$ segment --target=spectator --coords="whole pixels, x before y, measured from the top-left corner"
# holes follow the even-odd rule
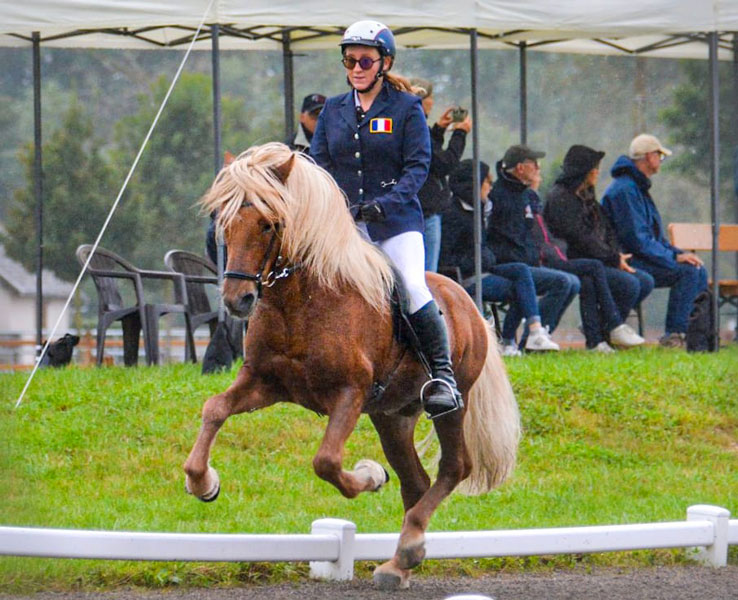
[[[517,356],[521,354],[517,346],[515,337],[521,316],[525,317],[531,333],[526,342],[529,349],[544,350],[559,350],[559,346],[551,340],[542,325],[535,288],[530,268],[522,263],[496,264],[496,259],[484,235],[484,218],[481,210],[483,236],[481,249],[483,277],[482,282],[482,297],[484,301],[498,302],[507,301],[520,306],[520,310],[508,311],[502,328],[503,356]],[[471,281],[475,270],[473,238],[474,224],[472,160],[462,160],[459,166],[451,175],[449,181],[452,194],[451,204],[443,214],[444,224],[442,232],[442,263],[459,267],[466,290],[474,296],[476,283]],[[480,199],[483,207],[487,202],[492,183],[492,177],[487,163],[480,162],[480,178],[481,184]]]
[[[539,176],[538,159],[543,158],[546,153],[534,150],[524,145],[514,145],[507,150],[502,160],[496,163],[497,178],[492,188],[490,198],[492,205],[487,231],[487,240],[499,264],[512,263],[524,263],[529,265],[535,286],[537,295],[542,296],[539,302],[541,321],[549,333],[554,331],[564,311],[576,296],[580,288],[580,281],[575,275],[540,266],[540,259],[532,233],[534,217],[527,195],[530,186]],[[513,303],[506,318],[523,319],[522,307]]]
[[[689,314],[696,296],[707,287],[707,273],[702,260],[696,255],[673,246],[666,239],[660,214],[650,194],[651,178],[660,171],[662,161],[672,154],[654,135],[642,134],[635,137],[630,144],[628,156],[621,155],[610,170],[614,180],[606,190],[602,202],[603,209],[613,224],[619,241],[625,252],[632,254],[631,265],[647,272],[654,278],[656,287],[670,287],[664,335],[659,341],[663,347],[686,347],[685,338]]]
[[[627,261],[633,256],[622,252],[612,225],[597,201],[595,191],[601,160],[605,153],[582,145],[574,145],[568,151],[564,159],[561,175],[549,192],[543,214],[545,222],[553,234],[567,243],[569,259],[589,258],[601,261],[605,266],[605,275],[622,320],[626,320],[633,307],[639,304],[654,288],[654,278],[644,271],[630,266]]]
[[[301,111],[299,118],[300,128],[293,138],[288,144],[293,150],[297,150],[308,155],[318,117],[326,101],[326,97],[318,93],[314,93],[306,96],[303,100]]]
[[[452,113],[455,107],[448,107],[430,129],[432,155],[429,174],[425,183],[418,193],[424,218],[425,271],[437,271],[441,244],[442,222],[442,212],[449,206],[450,192],[447,178],[458,165],[465,148],[466,136],[471,129],[472,122],[468,114],[461,122],[453,122]],[[418,94],[421,98],[423,111],[427,120],[434,105],[433,88],[432,83],[424,79],[416,78],[411,81],[412,86],[419,89]],[[443,148],[445,134],[450,125],[453,131],[446,149]]]

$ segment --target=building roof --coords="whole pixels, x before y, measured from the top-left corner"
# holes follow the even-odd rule
[[[0,244],[0,279],[12,289],[21,297],[36,297],[36,274],[30,272],[21,264],[7,256],[5,248]],[[43,274],[43,296],[47,299],[66,299],[72,291],[73,285],[60,279],[51,271],[44,269]]]

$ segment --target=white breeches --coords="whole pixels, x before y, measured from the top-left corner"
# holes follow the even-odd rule
[[[401,274],[408,293],[409,311],[412,315],[433,299],[425,279],[425,251],[422,232],[409,231],[380,242],[375,242],[392,261]],[[366,232],[362,223],[358,223],[359,227]]]

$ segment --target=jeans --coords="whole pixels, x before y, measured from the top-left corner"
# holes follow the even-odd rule
[[[696,297],[699,293],[707,288],[708,275],[704,266],[698,267],[685,263],[677,263],[675,268],[656,267],[633,258],[631,264],[635,267],[641,269],[652,275],[656,287],[670,287],[665,324],[665,333],[686,333],[689,315]]]
[[[530,267],[523,263],[496,264],[482,280],[482,297],[484,301],[499,302],[507,301],[519,307],[518,311],[509,310],[505,317],[502,330],[502,338],[505,343],[514,342],[516,330],[521,320],[521,314],[530,323],[532,319],[540,319],[540,315],[535,286]],[[475,284],[465,287],[471,296],[475,295]]]
[[[632,274],[622,270],[612,267],[605,267],[605,272],[608,284],[614,300],[618,308],[622,320],[625,321],[633,308],[639,304],[650,294],[654,287],[654,280],[652,276],[643,270],[638,269]]]
[[[538,297],[542,296],[539,302],[539,308],[542,325],[547,326],[552,333],[555,329],[563,313],[579,292],[580,288],[580,281],[575,275],[558,270],[545,267],[529,267]],[[524,316],[522,308],[518,303],[512,303],[505,319],[506,328],[510,318],[510,328],[514,322],[516,328]],[[508,339],[505,331],[503,329],[503,338]]]
[[[441,246],[441,233],[442,219],[441,214],[433,214],[425,218],[424,242],[425,248],[425,271],[437,272]]]
[[[593,348],[605,340],[605,334],[624,322],[623,321],[608,284],[604,264],[600,261],[595,259],[579,258],[561,262],[559,268],[567,272],[577,275],[581,280],[580,301],[580,313],[582,321],[582,326],[588,348]]]

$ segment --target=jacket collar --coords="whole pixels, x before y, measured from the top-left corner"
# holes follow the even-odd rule
[[[497,162],[495,166],[498,178],[495,184],[499,183],[512,190],[519,193],[525,191],[528,187],[528,186],[515,177],[506,172],[502,167],[502,160]]]
[[[391,102],[396,91],[386,81],[382,81],[382,88],[372,104],[364,119],[358,124],[362,127],[366,125],[370,119],[378,115],[387,108]],[[353,89],[345,94],[342,103],[341,114],[344,120],[353,128],[357,122],[356,112]]]
[[[622,154],[616,161],[611,170],[611,174],[613,178],[624,176],[631,178],[635,182],[639,189],[646,193],[647,193],[651,186],[651,180],[642,173],[636,166],[632,159]]]

